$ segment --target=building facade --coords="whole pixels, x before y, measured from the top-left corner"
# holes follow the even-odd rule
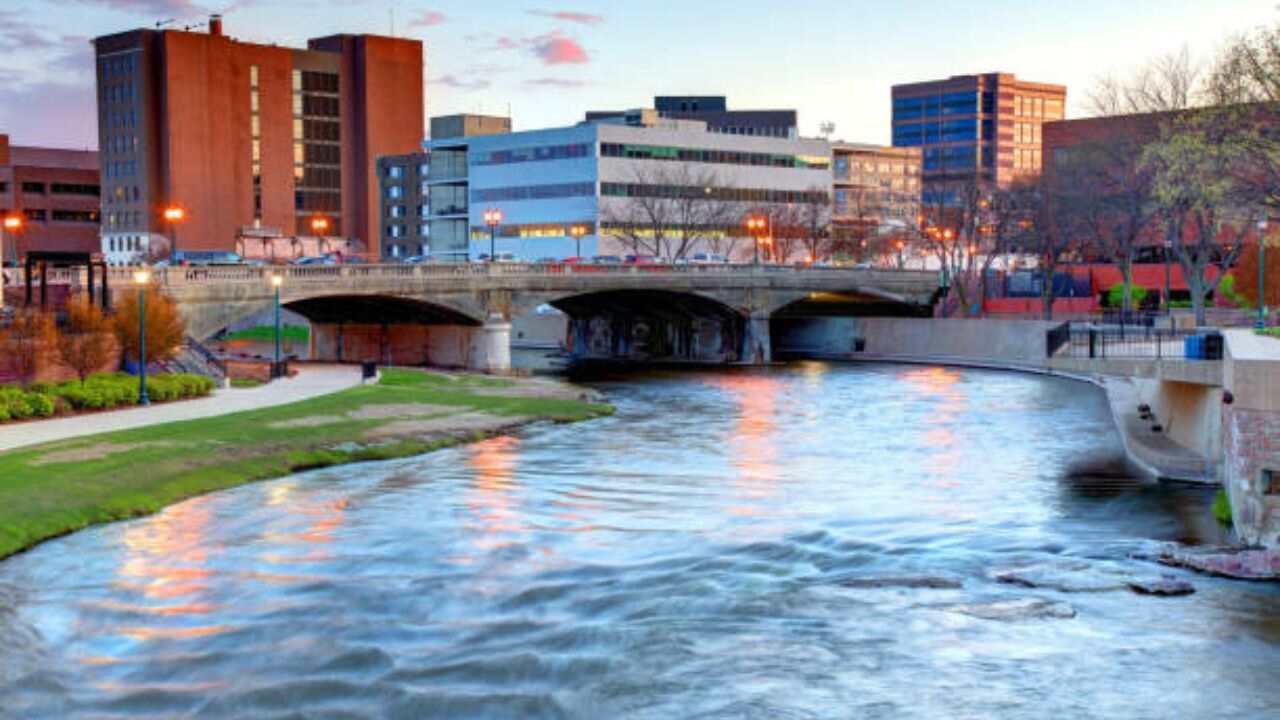
[[[832,146],[833,191],[832,222],[835,227],[875,230],[912,227],[917,223],[921,208],[921,185],[922,153],[920,148],[909,147],[899,148],[866,144],[835,142]]]
[[[645,118],[645,124],[633,124],[624,117],[599,118],[570,127],[475,137],[433,139],[430,143],[430,242],[433,255],[459,261],[489,253],[491,238],[496,251],[528,260],[577,256],[641,254],[669,255],[709,252],[751,256],[743,225],[744,214],[762,207],[830,202],[832,180],[829,145],[825,141],[711,133],[703,122],[657,118],[653,113],[628,112],[625,116]],[[666,244],[660,252],[638,248],[634,239],[644,235],[668,237],[678,236],[677,219],[651,216],[646,229],[637,230],[639,209],[695,197],[704,202],[702,209],[715,211],[706,217],[696,248]],[[492,230],[485,224],[485,212],[499,210],[503,221]]]
[[[1066,91],[1064,86],[1020,80],[1011,74],[992,73],[956,76],[943,80],[896,85],[892,88],[892,144],[896,147],[916,147],[921,148],[925,203],[951,202],[955,184],[977,182],[1005,187],[1019,178],[1037,176],[1043,164],[1042,124],[1064,118]]]
[[[102,249],[115,262],[164,257],[175,242],[180,250],[236,250],[240,238],[310,235],[316,218],[323,218],[328,235],[356,240],[370,255],[378,252],[379,185],[375,165],[376,157],[415,151],[423,133],[422,44],[415,40],[363,35],[338,35],[310,40],[306,50],[242,42],[223,35],[221,18],[212,17],[207,32],[144,29],[96,38],[99,137],[102,160]],[[179,207],[184,217],[180,223],[167,222],[164,210]],[[137,251],[119,252],[120,245]]]
[[[98,152],[12,145],[8,135],[0,134],[0,219],[14,213],[21,216],[21,230],[16,233],[4,233],[0,249],[0,264],[16,263],[31,250],[93,253],[99,250],[99,185]]]

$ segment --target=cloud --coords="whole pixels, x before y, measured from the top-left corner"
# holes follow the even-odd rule
[[[549,77],[544,77],[525,80],[524,85],[535,87],[552,87],[565,89],[580,88],[587,84],[585,81],[579,80]]]
[[[498,36],[489,50],[495,51],[512,50],[527,50],[542,61],[544,65],[583,64],[590,62],[590,57],[587,51],[576,41],[557,30],[542,35],[518,38],[510,36]]]
[[[457,89],[472,91],[485,89],[491,86],[491,81],[484,78],[463,79],[451,74],[448,74],[427,80],[429,84],[440,85]]]
[[[7,85],[0,91],[0,127],[5,127],[14,143],[24,145],[83,148],[97,147],[97,118],[95,94],[92,85],[47,82],[18,87]]]
[[[541,59],[546,65],[572,64],[584,64],[590,62],[590,57],[583,47],[575,41],[561,35],[558,31],[534,38],[531,44],[533,53]]]
[[[13,52],[48,49],[54,45],[53,41],[48,38],[40,27],[27,21],[17,12],[0,10],[0,51]]]
[[[443,12],[430,10],[423,12],[420,16],[409,22],[409,28],[436,26],[447,22],[447,17]]]
[[[583,12],[569,11],[531,10],[527,12],[533,15],[550,18],[564,22],[574,23],[593,26],[605,23],[605,17],[601,15]]]
[[[171,17],[183,18],[194,15],[203,15],[217,11],[205,6],[188,0],[76,0],[82,4],[92,5],[134,14],[145,14],[162,16],[155,19],[162,20]],[[231,8],[243,7],[247,2],[231,2]]]

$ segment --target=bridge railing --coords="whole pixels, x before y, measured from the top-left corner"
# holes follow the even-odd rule
[[[877,285],[892,285],[898,282],[930,281],[937,276],[931,271],[837,268],[817,268],[780,265],[730,264],[678,264],[622,265],[547,263],[442,263],[438,264],[364,264],[285,266],[200,266],[156,268],[151,271],[155,281],[163,286],[214,284],[270,284],[271,275],[282,275],[286,283],[330,282],[342,279],[431,278],[580,275],[585,276],[657,275],[772,276],[848,277],[855,275]],[[132,284],[136,267],[114,267],[109,269],[109,282],[118,287]]]

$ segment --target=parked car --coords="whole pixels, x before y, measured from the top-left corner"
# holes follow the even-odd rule
[[[405,264],[423,264],[435,262],[434,258],[429,255],[415,255],[402,258],[401,262]]]
[[[660,261],[656,256],[650,255],[626,255],[623,260],[623,264],[630,265],[647,265],[656,264]]]
[[[700,252],[689,256],[688,261],[691,264],[728,264],[728,258],[722,255]]]
[[[618,265],[622,264],[622,258],[615,255],[599,255],[592,258],[592,263],[598,265]]]
[[[295,259],[290,262],[291,265],[303,266],[324,265],[334,265],[338,264],[337,260],[331,256],[304,256]]]
[[[491,259],[488,253],[482,253],[476,258],[480,262],[513,263],[520,262],[519,258],[512,252],[499,252]]]
[[[219,251],[180,251],[174,252],[169,261],[171,265],[201,266],[214,265],[236,265],[245,264],[243,259],[238,253]]]
[[[853,269],[872,269],[873,267],[872,263],[868,262],[860,262],[853,265]]]

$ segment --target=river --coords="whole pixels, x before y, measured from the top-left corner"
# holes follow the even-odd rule
[[[1126,477],[1103,396],[1090,386],[1059,379],[939,368],[799,363],[768,370],[645,373],[597,382],[619,409],[613,417],[578,425],[533,427],[520,434],[410,459],[317,471],[208,495],[139,520],[81,531],[0,563],[0,717],[169,717],[642,718],[1193,718],[1280,717],[1280,589],[1172,571],[1128,556],[1162,541],[1222,542],[1204,490],[1143,485]],[[1138,596],[1122,580],[1163,573],[1193,582],[1196,594],[1174,598]],[[995,576],[1011,569],[1070,581],[1056,589],[999,582]]]

